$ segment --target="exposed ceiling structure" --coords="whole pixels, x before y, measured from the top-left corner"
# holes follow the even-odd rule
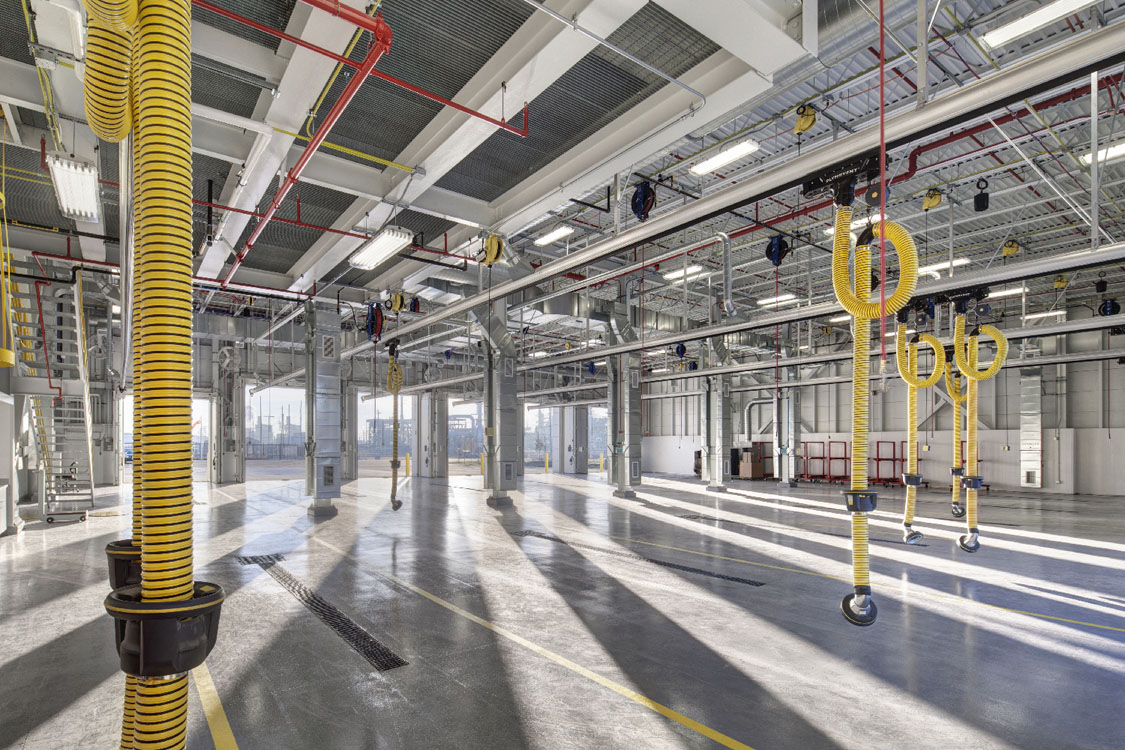
[[[193,77],[197,275],[232,283],[203,283],[197,293],[199,310],[241,315],[285,314],[287,303],[267,300],[269,288],[292,300],[307,292],[359,306],[399,289],[421,300],[423,314],[638,225],[629,201],[642,179],[655,188],[650,222],[853,133],[876,127],[882,90],[888,114],[905,112],[1121,20],[1123,3],[1101,2],[992,50],[980,36],[1037,6],[1038,2],[939,2],[927,33],[926,86],[918,78],[916,2],[887,2],[887,84],[880,90],[877,24],[866,0],[712,0],[548,0],[541,9],[535,0],[384,0],[377,8],[394,32],[393,46],[359,88],[268,224],[255,236],[285,176],[330,117],[371,47],[371,33],[294,0],[222,0],[193,4]],[[962,275],[1089,246],[1091,111],[1102,148],[1124,140],[1122,68],[1100,70],[1093,103],[1088,79],[1069,81],[966,122],[889,148],[889,215],[913,233],[930,276]],[[5,118],[7,206],[16,246],[118,261],[118,147],[93,143],[82,112],[81,11],[75,0],[0,0],[0,98]],[[625,300],[638,309],[642,336],[661,335],[714,321],[723,271],[716,232],[731,236],[735,307],[743,314],[832,299],[828,229],[834,216],[831,200],[792,187],[540,283],[526,299],[574,287],[587,304]],[[509,325],[524,356],[594,349],[606,341],[600,318],[512,299]],[[55,212],[50,179],[40,168],[40,142],[97,163],[103,183],[101,221],[77,224]],[[1125,275],[1118,267],[1026,281],[1027,292],[994,299],[996,317],[1098,303],[1098,279],[1118,291]],[[837,347],[851,336],[846,325],[818,319],[730,340],[737,356]],[[409,356],[426,361],[472,361],[481,334],[470,318],[453,315],[412,341]],[[1107,160],[1099,175],[1101,242],[1125,241],[1125,160]],[[347,260],[372,233],[392,224],[415,234],[413,246],[373,269],[354,268]],[[760,148],[717,169],[696,174],[691,168],[749,138]],[[487,269],[478,264],[489,232],[506,239],[511,260]],[[782,236],[793,251],[779,267],[764,257],[767,240]],[[646,366],[655,371],[675,364],[667,348],[646,351]],[[799,107],[816,113],[816,123],[798,135],[793,128]],[[534,242],[559,225],[574,231],[543,246]],[[635,265],[628,290],[613,273]],[[988,210],[977,210],[974,195],[988,192]],[[935,190],[942,202],[928,210],[922,202]],[[376,8],[342,0],[363,12]]]

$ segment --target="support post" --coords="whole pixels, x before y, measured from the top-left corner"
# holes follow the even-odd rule
[[[330,500],[340,497],[341,469],[341,406],[340,383],[340,317],[335,311],[335,307],[309,301],[306,305],[306,412],[308,416],[308,431],[306,437],[306,494],[313,497],[307,513],[314,518],[331,518],[339,512]]]
[[[443,478],[448,476],[448,400],[444,393],[439,391],[426,391],[419,396],[417,428],[415,435],[415,459],[413,463],[415,476],[427,478]]]
[[[560,464],[560,471],[569,474],[586,475],[588,471],[588,409],[584,406],[570,406],[562,408],[563,436],[563,458]]]

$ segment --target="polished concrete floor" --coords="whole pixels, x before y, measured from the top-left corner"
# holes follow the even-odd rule
[[[923,547],[900,543],[897,491],[882,491],[871,534],[878,623],[862,630],[843,621],[839,599],[850,590],[848,524],[837,487],[814,486],[782,491],[767,483],[735,482],[727,494],[709,493],[694,479],[647,476],[635,500],[615,499],[601,479],[548,474],[525,477],[510,509],[488,508],[477,476],[401,482],[402,510],[390,511],[386,479],[362,479],[345,487],[337,518],[316,523],[308,519],[301,481],[258,481],[226,487],[197,486],[197,575],[227,588],[219,643],[206,664],[235,740],[241,748],[708,748],[1121,748],[1125,739],[1125,498],[1002,493],[983,496],[983,549],[973,556],[955,548],[959,528],[942,493],[924,493],[917,527],[928,534]],[[0,541],[0,748],[116,748],[123,678],[112,653],[111,622],[100,605],[107,591],[104,544],[127,535],[126,498],[106,492],[89,522],[62,526],[30,522],[22,535]],[[283,554],[280,566],[409,664],[379,672],[260,566],[239,564],[237,556]],[[215,716],[192,687],[189,748],[211,748]]]

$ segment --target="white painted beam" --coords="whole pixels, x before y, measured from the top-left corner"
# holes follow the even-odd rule
[[[192,24],[192,53],[263,79],[275,86],[281,81],[288,61],[267,47],[261,46],[214,27],[193,19]]]

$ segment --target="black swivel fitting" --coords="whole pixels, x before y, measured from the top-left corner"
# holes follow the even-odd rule
[[[966,475],[961,476],[960,483],[962,489],[971,490],[980,490],[983,485],[983,478],[980,476],[971,476]]]
[[[965,472],[964,467],[952,467],[950,470],[951,476],[956,477],[960,477],[964,476]]]
[[[105,600],[104,606],[115,621],[115,641],[122,671],[136,677],[168,677],[183,674],[203,663],[217,641],[219,617],[225,593],[220,585],[195,581],[192,598],[178,601],[142,601],[142,588],[139,583],[115,589]]]
[[[117,589],[128,585],[139,584],[141,580],[141,547],[138,542],[135,546],[132,539],[127,539],[110,542],[105,548],[109,569],[110,589]]]
[[[871,512],[875,510],[877,506],[877,493],[870,491],[844,491],[847,509],[850,513],[860,513]]]
[[[833,195],[834,203],[838,206],[845,207],[849,207],[853,204],[855,197],[855,188],[856,180],[854,176],[847,176],[837,181],[833,187]]]

